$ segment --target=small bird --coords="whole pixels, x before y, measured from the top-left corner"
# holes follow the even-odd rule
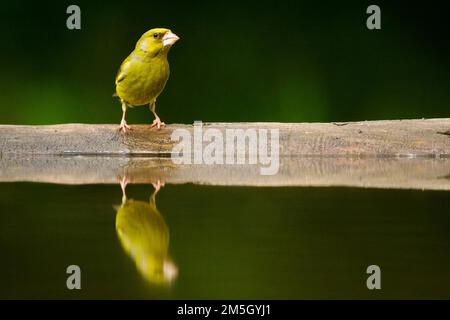
[[[120,207],[116,207],[117,212],[116,217],[116,230],[121,243],[124,249],[134,261],[138,270],[149,282],[158,285],[169,284],[176,279],[178,271],[177,267],[168,254],[169,244],[169,229],[165,222],[163,217],[156,206],[156,195],[163,185],[159,180],[153,185],[155,189],[154,193],[150,197],[150,202],[127,199],[125,189],[128,182],[127,178],[120,178],[120,183],[122,190],[122,203]]]
[[[152,127],[160,128],[165,125],[160,119],[155,111],[157,98],[163,90],[168,79],[170,71],[167,56],[170,49],[175,42],[180,38],[170,30],[165,28],[154,28],[144,33],[138,41],[133,51],[123,62],[120,67],[115,80],[116,90],[116,95],[120,98],[123,114],[119,130],[125,132],[132,129],[126,122],[125,117],[126,111],[128,107],[145,105],[149,105],[150,110],[155,116]]]

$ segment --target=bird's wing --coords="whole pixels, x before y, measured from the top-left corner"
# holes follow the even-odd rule
[[[117,73],[115,82],[116,84],[116,85],[125,79],[126,75],[127,66],[128,66],[130,59],[130,57],[127,57],[123,62],[120,67]]]

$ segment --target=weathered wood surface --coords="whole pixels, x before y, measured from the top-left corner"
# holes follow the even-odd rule
[[[390,157],[405,156],[409,157],[424,156],[450,157],[450,119],[430,119],[423,120],[372,121],[337,123],[300,123],[296,124],[278,123],[204,123],[203,128],[217,128],[223,132],[227,129],[272,129],[276,128],[280,130],[280,156],[375,156]],[[184,128],[192,132],[193,125],[170,125],[163,129],[158,130],[147,125],[134,125],[131,133],[124,135],[117,133],[117,125],[62,124],[64,125],[32,126],[20,126],[0,125],[0,154],[5,155],[11,154],[58,155],[170,155],[175,142],[170,139],[173,129]]]
[[[84,156],[7,156],[0,159],[0,182],[17,182],[21,181],[69,184],[118,184],[118,177],[127,177],[131,183],[151,184],[159,179],[169,184],[182,184],[186,183],[227,186],[305,186],[324,187],[333,186],[435,190],[450,190],[450,159],[442,158],[396,158],[300,157],[284,157],[280,159],[280,166],[278,174],[271,176],[260,176],[258,165],[176,165],[168,158],[125,157],[107,156],[100,157]]]
[[[180,128],[193,132],[193,125],[170,125],[160,131],[146,125],[133,125],[133,131],[125,135],[117,133],[117,125],[97,125],[75,124],[40,126],[0,126],[0,182],[24,181],[75,184],[116,184],[118,177],[126,176],[132,183],[151,183],[159,180],[177,184],[186,183],[218,185],[253,186],[339,186],[441,190],[450,190],[450,119],[418,120],[373,121],[340,123],[304,123],[294,124],[272,123],[203,123],[203,129],[214,128],[224,133],[228,129],[280,129],[280,165],[278,173],[272,176],[260,176],[261,165],[208,165],[204,164],[188,165],[176,165],[170,157],[175,141],[170,140],[173,130]]]

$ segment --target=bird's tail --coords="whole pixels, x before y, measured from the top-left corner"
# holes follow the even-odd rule
[[[122,101],[120,97],[118,96],[117,92],[114,92],[112,95],[113,98],[117,98],[118,100]]]

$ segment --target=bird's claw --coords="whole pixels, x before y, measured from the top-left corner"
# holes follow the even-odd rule
[[[152,183],[152,184],[155,189],[155,193],[156,193],[162,188],[160,187],[164,187],[165,183],[163,181],[162,183],[160,179],[158,179],[156,183]]]
[[[125,176],[117,176],[117,178],[120,184],[122,192],[122,206],[127,200],[126,191],[126,187],[129,182],[128,178]]]
[[[156,118],[153,122],[151,126],[152,128],[156,126],[158,130],[159,129],[162,127],[165,127],[165,123],[160,120],[160,118]]]
[[[127,133],[127,131],[131,131],[132,130],[131,126],[130,126],[125,122],[127,121],[122,120],[118,129],[119,132]]]
[[[125,191],[125,189],[128,183],[130,182],[126,176],[118,176],[117,178],[120,184],[122,191]]]

